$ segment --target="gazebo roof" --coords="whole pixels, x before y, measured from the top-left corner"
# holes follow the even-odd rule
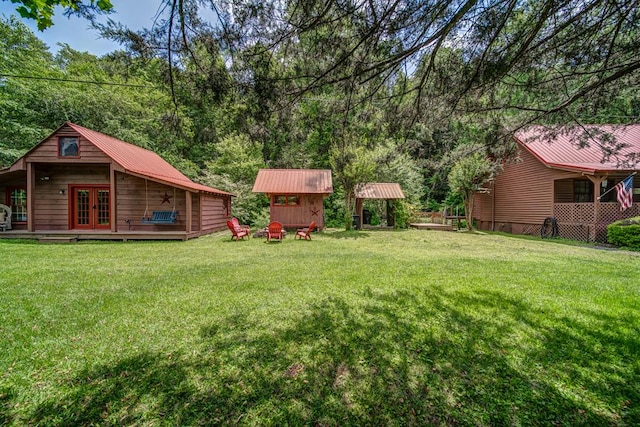
[[[354,192],[357,199],[380,199],[385,200],[402,199],[406,198],[399,184],[397,183],[365,183],[357,186]]]

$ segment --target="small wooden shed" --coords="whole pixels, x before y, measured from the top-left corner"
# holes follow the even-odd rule
[[[355,225],[357,229],[362,228],[364,217],[363,213],[364,200],[386,200],[387,222],[388,226],[395,226],[395,216],[392,205],[388,201],[403,199],[406,197],[398,183],[362,183],[357,186],[354,192],[356,200],[356,219],[357,223]]]
[[[316,221],[316,226],[321,229],[325,227],[323,199],[333,192],[332,176],[330,170],[290,169],[260,169],[252,191],[258,193],[265,193],[270,199],[270,220],[280,222],[287,228],[295,228],[308,226],[312,221]]]
[[[0,202],[9,206],[12,212],[11,231],[0,233],[0,237],[19,238],[72,237],[76,239],[179,239],[184,240],[226,228],[226,221],[230,216],[232,194],[193,182],[155,153],[67,121],[8,168],[0,170]],[[154,221],[154,211],[159,214]]]
[[[640,153],[640,125],[621,126],[603,125],[591,125],[575,131],[567,129],[550,135],[544,127],[534,126],[523,130],[514,135],[518,148],[518,161],[506,163],[503,170],[489,187],[487,193],[478,193],[474,199],[474,217],[478,229],[501,231],[517,234],[540,235],[543,224],[548,217],[554,219],[560,237],[578,240],[606,242],[607,225],[617,220],[640,215],[639,176],[635,176],[633,203],[631,208],[621,211],[616,199],[615,185],[632,173],[640,171],[639,167],[622,162],[627,154]],[[577,142],[585,133],[613,136],[618,144],[622,145],[619,155],[603,159],[603,152],[594,137],[589,147],[578,148]]]

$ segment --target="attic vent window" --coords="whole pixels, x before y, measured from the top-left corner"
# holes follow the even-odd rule
[[[79,146],[78,137],[60,137],[58,143],[58,157],[79,157]]]

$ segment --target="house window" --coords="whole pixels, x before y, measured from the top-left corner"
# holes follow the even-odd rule
[[[223,206],[224,214],[227,218],[228,217],[230,216],[231,204],[231,198],[229,197],[225,197],[223,200]]]
[[[600,194],[605,196],[601,196],[600,201],[601,202],[615,202],[616,200],[616,192],[612,191],[615,184],[614,183],[612,179],[607,179],[605,185],[604,182],[601,186]]]
[[[290,195],[292,196],[288,196],[287,203],[287,205],[292,206],[297,206],[300,204],[300,200],[299,196],[295,195]]]
[[[574,203],[592,203],[594,200],[593,196],[594,190],[592,182],[587,180],[574,180]]]
[[[8,188],[7,197],[8,195],[7,205],[11,208],[12,212],[11,219],[12,223],[25,223],[27,220],[27,199],[26,188],[22,187],[15,187],[11,188]]]
[[[273,204],[275,205],[273,206],[299,206],[300,204],[300,197],[297,195],[275,195],[273,200],[274,200]]]
[[[58,141],[58,157],[79,157],[79,146],[78,137],[60,137]]]

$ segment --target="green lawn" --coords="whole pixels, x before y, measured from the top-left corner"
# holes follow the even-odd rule
[[[231,243],[227,232],[186,242],[86,242],[51,245],[17,241],[0,241],[0,425],[87,425],[91,424],[144,425],[432,425],[639,425],[640,419],[640,257],[636,252],[612,251],[497,235],[408,230],[394,231],[329,232],[313,235],[314,240],[265,244],[261,238]]]

